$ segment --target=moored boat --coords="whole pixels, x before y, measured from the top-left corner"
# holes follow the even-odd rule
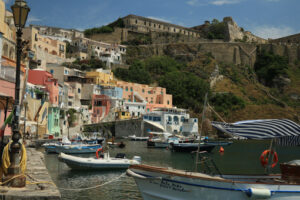
[[[59,156],[60,161],[61,161],[67,164],[71,169],[78,170],[103,170],[122,169],[126,169],[131,165],[141,164],[141,158],[138,156],[134,156],[133,159],[128,159],[124,157],[126,156],[118,156],[118,155],[114,158],[110,156],[108,152],[104,153],[104,157],[102,158],[93,158],[95,157],[86,158],[69,155],[62,153]]]
[[[179,152],[190,152],[197,151],[198,149],[199,144],[197,143],[170,143],[170,148],[172,151]],[[210,152],[214,149],[216,145],[210,144],[201,143],[200,146],[200,151],[203,151]]]
[[[300,161],[281,164],[281,170],[282,174],[244,175],[224,175],[220,174],[216,175],[165,168],[143,165],[132,166],[127,170],[127,174],[135,179],[144,200],[173,199],[181,200],[200,199],[228,200],[235,199],[252,199],[293,200],[300,199]],[[268,173],[278,162],[278,156],[274,149],[274,144],[283,145],[300,145],[300,126],[294,122],[287,120],[253,120],[229,124],[212,122],[212,125],[219,130],[231,134],[251,139],[271,139],[270,148],[264,151],[260,157],[261,164]],[[199,164],[204,162],[197,162],[198,158],[196,156],[196,170]]]
[[[131,135],[127,137],[132,141],[146,141],[150,138],[147,136],[145,137],[141,136]]]

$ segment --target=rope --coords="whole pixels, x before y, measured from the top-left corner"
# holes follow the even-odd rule
[[[10,147],[12,143],[13,142],[9,142],[5,147],[3,151],[2,158],[2,164],[0,168],[0,176],[2,179],[3,175],[7,175],[8,172],[7,171],[8,167],[11,165],[9,151],[10,151]],[[27,155],[25,145],[22,144],[21,147],[21,157],[19,166],[20,168],[21,174],[25,174],[26,167]]]
[[[1,187],[2,186],[14,179],[25,175],[23,174],[19,174],[21,175],[17,175],[3,182],[0,182]]]
[[[218,116],[221,120],[222,121],[225,123],[227,122],[224,120],[223,119],[212,107],[208,104],[208,107]]]
[[[59,188],[60,190],[75,191],[88,190],[93,189],[104,186],[105,185],[109,184],[115,181],[116,181],[125,175],[127,174],[125,173],[122,174],[118,177],[102,184],[90,187],[84,188],[74,188],[76,189],[68,188]]]

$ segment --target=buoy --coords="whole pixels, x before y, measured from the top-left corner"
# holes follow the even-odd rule
[[[224,148],[221,146],[219,150],[220,153],[223,153],[224,152]]]

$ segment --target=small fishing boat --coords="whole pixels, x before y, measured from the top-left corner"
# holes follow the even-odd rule
[[[97,158],[93,157],[91,158],[86,158],[69,155],[62,153],[59,156],[59,160],[67,164],[71,169],[78,170],[102,170],[123,169],[127,169],[130,165],[134,165],[142,163],[141,162],[141,157],[137,156],[134,156],[133,159],[129,159],[125,158],[125,154],[119,154],[118,153],[116,157],[110,157],[109,152],[105,152],[103,158]]]
[[[190,152],[197,151],[198,149],[199,144],[197,143],[170,143],[170,148],[172,151],[179,152]],[[210,152],[214,149],[216,145],[212,144],[210,144],[200,143],[200,151],[203,151]]]
[[[150,138],[148,136],[146,137],[138,136],[134,135],[131,135],[127,137],[132,141],[146,141]]]
[[[147,147],[160,148],[166,148],[169,146],[169,142],[168,138],[173,135],[167,132],[149,132],[149,139],[147,141]]]
[[[142,196],[144,200],[156,200],[167,199],[188,200],[201,199],[228,200],[237,199],[241,200],[256,199],[289,200],[296,200],[300,199],[300,161],[295,161],[281,164],[281,174],[270,174],[270,169],[274,167],[278,161],[277,153],[275,152],[274,145],[300,145],[300,126],[294,122],[286,119],[281,120],[276,119],[272,120],[256,120],[239,122],[231,124],[218,122],[212,122],[212,125],[220,131],[230,134],[252,139],[271,139],[270,149],[264,151],[260,157],[261,164],[269,174],[258,175],[235,175],[211,174],[196,172],[188,172],[188,171],[157,167],[146,165],[138,165],[132,166],[127,170],[127,174],[135,179]],[[198,158],[196,156],[196,165],[203,162],[197,162]]]

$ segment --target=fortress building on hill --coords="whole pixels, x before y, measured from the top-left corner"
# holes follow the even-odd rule
[[[177,33],[188,36],[196,37],[200,37],[200,33],[197,31],[188,28],[157,20],[149,18],[133,15],[131,14],[122,18],[124,22],[125,28],[126,28],[131,31],[140,33],[159,32]]]

